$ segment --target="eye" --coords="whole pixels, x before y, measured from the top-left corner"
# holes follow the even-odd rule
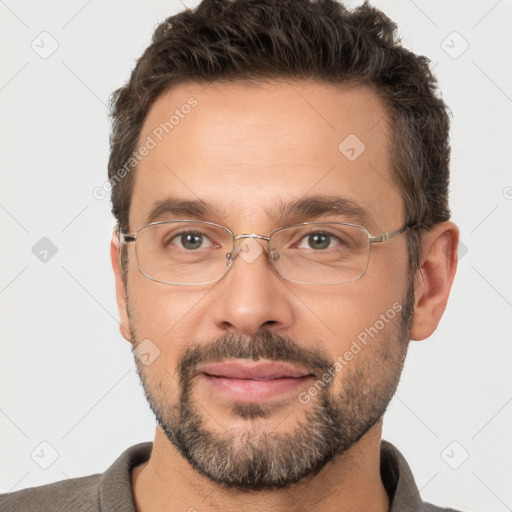
[[[298,248],[303,249],[323,250],[334,247],[340,245],[341,241],[338,237],[328,232],[314,232],[306,235],[302,238],[298,245]]]
[[[187,250],[196,250],[202,248],[212,248],[212,243],[208,237],[203,233],[195,231],[194,232],[188,231],[176,234],[168,241],[166,245],[172,244],[176,245],[180,248]]]

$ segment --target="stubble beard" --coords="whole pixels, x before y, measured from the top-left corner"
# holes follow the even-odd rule
[[[316,474],[330,461],[347,450],[365,435],[382,417],[398,385],[409,341],[409,331],[413,313],[412,290],[409,290],[399,316],[363,348],[341,372],[342,382],[341,390],[335,397],[332,392],[333,380],[319,389],[317,394],[306,407],[297,400],[296,408],[303,408],[302,417],[291,431],[284,432],[270,431],[264,428],[264,421],[274,413],[273,404],[233,404],[230,411],[233,416],[244,420],[248,427],[235,433],[213,428],[208,425],[211,413],[207,412],[206,406],[194,400],[194,372],[199,364],[221,361],[228,358],[261,359],[301,364],[310,369],[312,374],[319,376],[333,368],[322,349],[306,349],[292,339],[267,331],[251,338],[228,334],[208,343],[190,345],[181,355],[178,366],[179,386],[179,400],[173,404],[166,402],[166,390],[173,378],[166,372],[156,376],[135,357],[137,369],[149,404],[160,426],[169,440],[197,472],[214,482],[233,489],[254,491],[287,487]],[[133,351],[138,343],[135,328],[131,323]]]

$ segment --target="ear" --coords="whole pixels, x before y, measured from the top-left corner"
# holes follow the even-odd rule
[[[128,313],[127,306],[127,294],[125,285],[123,281],[120,262],[120,241],[116,230],[114,228],[110,246],[111,260],[115,278],[116,292],[116,298],[120,321],[119,327],[122,335],[125,339],[131,343],[132,339],[130,334]]]
[[[458,254],[459,230],[456,225],[451,222],[444,222],[435,225],[431,230],[424,235],[421,242],[422,254],[420,267],[415,276],[415,302],[414,315],[411,327],[410,336],[412,340],[422,340],[430,336],[436,329],[445,310],[457,266]]]

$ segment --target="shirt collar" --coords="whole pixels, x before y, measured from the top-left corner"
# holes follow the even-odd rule
[[[380,470],[383,483],[390,498],[390,507],[389,512],[418,511],[422,509],[423,502],[416,484],[411,470],[406,460],[399,450],[387,441],[381,440],[381,455]]]
[[[102,512],[115,512],[122,510],[128,512],[136,512],[131,484],[131,471],[138,465],[148,461],[151,454],[153,442],[145,442],[131,447],[124,452],[101,477],[99,493]],[[382,481],[390,499],[390,512],[421,511],[423,503],[409,465],[401,453],[390,443],[383,440],[381,444],[380,463],[380,469]]]

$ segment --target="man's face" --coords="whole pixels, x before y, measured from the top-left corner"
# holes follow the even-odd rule
[[[410,314],[406,239],[403,235],[385,244],[374,244],[367,272],[359,281],[333,285],[306,285],[283,280],[268,262],[266,241],[258,241],[264,250],[256,259],[237,257],[230,271],[216,284],[189,286],[167,285],[148,279],[137,268],[133,244],[128,245],[129,261],[127,287],[129,326],[134,348],[148,338],[160,351],[160,355],[147,367],[136,359],[146,395],[166,436],[197,471],[216,481],[232,487],[255,489],[288,485],[320,470],[328,461],[357,442],[380,418],[396,388],[407,346]],[[345,89],[312,82],[289,84],[277,82],[256,87],[215,83],[207,87],[185,83],[162,94],[149,112],[140,137],[141,145],[151,138],[158,143],[141,161],[136,172],[130,216],[130,232],[144,226],[156,205],[168,199],[195,201],[210,207],[197,218],[185,213],[161,212],[157,220],[190,219],[220,223],[236,234],[254,233],[266,236],[278,227],[304,222],[349,222],[362,225],[374,236],[403,226],[401,196],[392,179],[389,152],[389,128],[384,107],[373,91],[364,87]],[[348,216],[331,209],[320,215],[305,212],[282,217],[283,205],[313,197],[347,199],[364,213]],[[161,128],[178,109],[179,113],[167,135]],[[198,102],[193,108],[184,108],[192,97]]]

